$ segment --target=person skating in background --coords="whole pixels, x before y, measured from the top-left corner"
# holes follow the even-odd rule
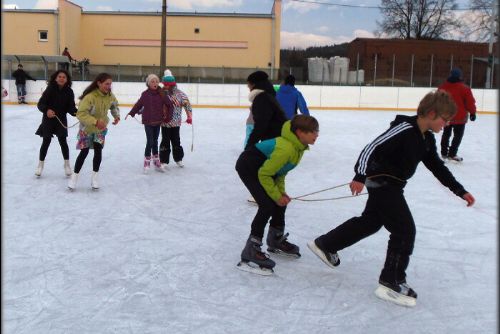
[[[168,97],[159,86],[159,78],[154,74],[150,74],[146,79],[146,85],[148,89],[142,92],[141,96],[127,115],[125,119],[129,116],[135,117],[136,114],[141,114],[146,136],[146,144],[144,156],[144,172],[147,173],[149,171],[152,159],[156,170],[162,172],[164,171],[160,162],[158,146],[158,141],[161,125],[163,123],[167,123],[171,120],[168,117],[172,115],[171,109],[173,106]]]
[[[249,89],[249,100],[251,103],[251,115],[253,119],[254,125],[246,143],[245,150],[262,140],[278,137],[281,133],[282,124],[287,120],[283,111],[275,97],[276,93],[271,83],[268,79],[268,74],[262,71],[257,71],[250,74],[247,79],[247,85]]]
[[[98,173],[102,159],[102,150],[104,146],[108,122],[109,124],[108,109],[115,120],[111,124],[116,125],[120,120],[120,114],[117,99],[111,91],[112,79],[111,75],[107,73],[100,73],[84,91],[80,97],[80,102],[76,116],[80,122],[79,131],[77,137],[77,143],[76,147],[81,150],[76,160],[74,167],[74,171],[68,184],[68,188],[71,190],[75,189],[82,166],[91,148],[94,150],[93,165],[93,170],[91,178],[91,185],[92,189],[99,189]]]
[[[457,155],[464,133],[467,120],[476,121],[476,106],[472,91],[469,86],[465,85],[462,78],[462,71],[455,67],[451,72],[445,83],[444,83],[437,88],[447,91],[452,97],[457,107],[457,112],[455,116],[444,129],[441,140],[441,155],[443,159],[460,162],[464,159]],[[450,147],[449,141],[453,131],[453,137]]]
[[[56,135],[60,146],[64,161],[64,170],[66,175],[70,176],[72,172],[69,160],[69,148],[66,139],[68,135],[67,114],[74,116],[76,115],[75,97],[72,88],[72,82],[71,77],[66,70],[58,70],[50,76],[47,87],[38,102],[37,107],[43,113],[42,122],[36,132],[36,134],[43,138],[42,144],[39,151],[39,163],[35,173],[36,176],[41,176],[44,167],[44,163],[53,135]]]
[[[419,103],[416,116],[397,115],[389,128],[363,149],[355,165],[355,177],[349,185],[353,195],[360,194],[366,184],[369,195],[361,217],[353,217],[329,232],[308,243],[308,247],[326,264],[333,268],[339,265],[340,260],[337,252],[375,233],[383,226],[390,232],[385,262],[379,278],[379,286],[375,292],[377,297],[407,306],[416,306],[417,293],[406,283],[406,271],[414,245],[416,230],[414,221],[404,196],[403,191],[408,179],[413,175],[420,161],[426,166],[441,183],[450,189],[453,193],[467,202],[467,206],[473,206],[475,199],[454,177],[439,157],[433,132],[438,134],[457,111],[451,96],[444,91],[439,90],[427,94]]]
[[[319,128],[317,120],[310,116],[298,115],[290,121],[286,121],[282,127],[281,136],[259,142],[242,152],[236,164],[236,169],[243,183],[255,199],[258,206],[258,210],[251,224],[251,233],[241,254],[241,261],[238,265],[239,269],[265,275],[272,273],[275,262],[269,258],[268,254],[262,252],[261,247],[265,228],[270,218],[270,224],[266,240],[269,252],[300,258],[299,247],[287,241],[288,233],[285,234],[285,212],[290,199],[285,188],[285,178],[288,172],[298,165],[305,151],[310,145],[314,144],[318,136]]]
[[[16,78],[15,79],[15,83],[17,91],[18,99],[18,103],[21,104],[28,104],[25,100],[27,92],[26,91],[26,81],[27,79],[31,80],[36,81],[36,80],[23,70],[23,66],[22,64],[18,64],[18,69],[12,73],[12,77]]]
[[[291,119],[297,114],[297,110],[300,110],[301,114],[308,115],[310,114],[308,109],[307,104],[303,96],[299,90],[295,86],[295,77],[290,74],[284,79],[284,83],[280,86],[278,92],[277,90],[276,98],[280,104],[284,111],[287,119]]]
[[[164,73],[162,80],[164,91],[170,99],[172,103],[172,114],[168,117],[170,120],[161,124],[162,139],[160,145],[160,161],[162,165],[162,168],[166,168],[170,160],[170,153],[172,152],[173,159],[179,167],[184,167],[183,161],[184,153],[180,138],[180,128],[182,121],[182,110],[185,110],[187,117],[186,123],[192,124],[192,108],[189,100],[186,94],[178,88],[174,77],[171,71],[167,69]]]

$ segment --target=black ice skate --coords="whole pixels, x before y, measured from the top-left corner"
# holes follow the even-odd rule
[[[320,242],[316,239],[317,240],[311,241],[307,244],[309,249],[316,255],[326,264],[330,267],[333,268],[339,265],[340,263],[340,259],[337,252],[333,253],[331,253],[326,250],[322,247]]]
[[[260,238],[255,237],[250,235],[243,250],[241,254],[241,261],[237,264],[237,268],[243,271],[251,272],[256,274],[263,275],[269,275],[273,274],[273,267],[275,266],[275,262],[269,258],[268,254],[261,251],[262,242],[261,242]]]
[[[267,250],[272,253],[286,256],[289,257],[298,258],[302,255],[299,252],[299,247],[296,245],[287,241],[288,233],[284,234],[284,231],[275,228],[271,226],[269,226],[268,236],[267,234],[266,242],[268,246]]]
[[[398,283],[390,283],[380,280],[379,281],[379,286],[375,291],[375,295],[380,298],[403,306],[414,307],[416,304],[417,294],[406,282]]]

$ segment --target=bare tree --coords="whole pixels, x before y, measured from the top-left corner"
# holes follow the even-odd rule
[[[382,22],[376,21],[380,29],[377,33],[393,37],[408,39],[434,39],[445,38],[450,35],[452,30],[456,28],[458,24],[452,12],[457,8],[455,0],[381,0],[381,10],[383,17]]]
[[[488,42],[491,34],[491,21],[493,14],[493,8],[496,4],[496,0],[470,0],[470,9],[462,14],[459,19],[464,23],[460,25],[459,34],[459,38],[463,40],[482,42]]]

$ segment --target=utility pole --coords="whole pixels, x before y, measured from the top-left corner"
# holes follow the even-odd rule
[[[162,0],[162,17],[161,38],[161,43],[160,64],[160,81],[163,76],[164,72],[166,68],[166,20],[167,4],[167,0]]]
[[[497,8],[498,5],[496,1],[492,1],[492,14],[490,22],[490,38],[488,52],[488,63],[486,75],[486,81],[485,88],[492,88],[492,81],[494,65],[493,46],[494,41],[497,37]]]

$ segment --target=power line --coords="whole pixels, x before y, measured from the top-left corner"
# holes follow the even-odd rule
[[[387,9],[387,7],[376,6],[358,5],[343,4],[327,2],[323,1],[311,0],[290,0],[288,1],[294,2],[307,3],[312,4],[316,4],[330,6],[346,7],[350,8],[369,9],[376,9],[380,10]],[[462,11],[475,10],[488,9],[485,7],[469,7],[467,8],[460,8],[450,9],[448,10],[457,11]]]

